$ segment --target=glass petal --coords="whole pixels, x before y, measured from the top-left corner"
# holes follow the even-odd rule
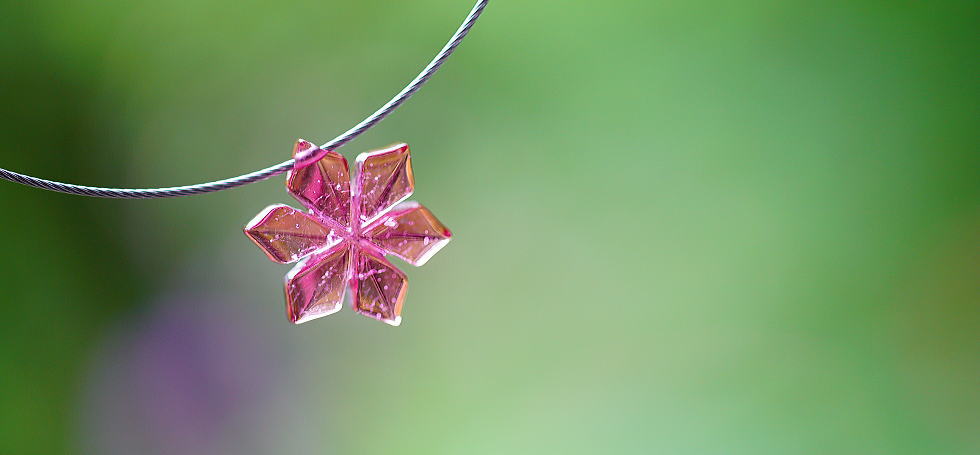
[[[297,265],[286,275],[285,282],[286,305],[287,315],[290,321],[297,324],[331,314],[341,309],[345,291],[348,283],[350,272],[351,248],[347,242],[342,242],[325,251],[316,253]]]
[[[316,163],[302,168],[289,171],[287,179],[287,190],[299,201],[322,217],[329,218],[345,226],[349,226],[350,218],[350,180],[347,160],[343,156],[334,151],[329,151]],[[301,140],[294,151],[294,155],[306,147],[316,147],[311,144]]]
[[[247,236],[266,253],[271,260],[281,263],[287,263],[294,262],[304,256],[318,249],[339,241],[340,237],[334,234],[332,230],[324,226],[313,216],[288,206],[279,204],[267,207],[247,224],[244,231]]]
[[[413,192],[414,182],[409,149],[406,144],[400,144],[390,148],[361,154],[357,158],[356,162],[358,170],[356,189],[356,203],[361,223],[366,224],[398,203],[410,196]]]
[[[407,278],[405,274],[372,250],[374,249],[370,247],[359,248],[354,269],[355,273],[351,280],[352,298],[354,310],[361,314],[377,319],[392,325],[399,325],[401,320],[400,314],[407,288]]]
[[[394,255],[416,266],[421,266],[450,241],[451,233],[430,211],[423,206],[415,202],[401,203],[390,212],[380,218],[367,228],[365,234],[372,242],[383,249],[386,253]]]

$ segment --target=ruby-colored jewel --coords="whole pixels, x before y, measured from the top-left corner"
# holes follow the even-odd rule
[[[285,276],[286,311],[290,322],[300,323],[331,314],[340,309],[347,289],[351,289],[351,301],[355,312],[398,326],[407,287],[406,275],[385,259],[385,255],[395,256],[419,267],[450,241],[451,233],[428,209],[415,202],[401,202],[413,193],[414,184],[409,147],[403,144],[358,155],[356,162],[357,174],[352,188],[346,158],[333,151],[325,151],[301,139],[296,145],[293,154],[297,164],[288,174],[286,186],[289,192],[308,209],[308,213],[280,204],[269,206],[246,225],[244,233],[276,263],[300,262]]]

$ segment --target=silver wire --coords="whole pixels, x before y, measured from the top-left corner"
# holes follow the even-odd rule
[[[175,197],[215,192],[234,188],[266,179],[288,171],[293,167],[293,159],[247,174],[226,179],[192,185],[172,187],[135,189],[95,187],[64,183],[35,177],[0,168],[0,178],[25,185],[58,192],[104,198],[124,198],[133,199]],[[430,79],[460,44],[482,13],[489,0],[478,0],[461,25],[443,48],[425,68],[405,87],[389,101],[365,119],[339,136],[321,146],[324,150],[334,150],[344,145],[377,124],[396,109]]]

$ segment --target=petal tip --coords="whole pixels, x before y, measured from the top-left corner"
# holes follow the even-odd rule
[[[299,138],[294,146],[292,154],[294,161],[293,169],[300,169],[311,165],[315,163],[331,152],[331,151],[323,149],[310,142]]]
[[[281,204],[274,204],[266,207],[253,217],[243,228],[243,232],[255,245],[259,247],[268,258],[274,262],[284,264],[290,262],[271,253],[264,242],[261,233],[257,231],[261,225],[267,221],[269,217],[273,216],[273,212],[281,208],[291,209],[291,207]]]
[[[359,165],[363,163],[368,159],[377,156],[388,154],[402,154],[410,156],[410,149],[408,143],[396,143],[386,147],[372,150],[358,154],[354,162]]]
[[[292,325],[298,325],[337,313],[343,308],[340,305],[335,308],[327,311],[324,311],[313,314],[302,313],[297,315],[290,315],[287,308],[287,317]]]
[[[355,308],[354,311],[359,314],[369,318],[377,320],[390,326],[394,326],[396,327],[400,325],[402,321],[402,317],[399,315],[397,315],[392,318],[387,318],[382,315],[374,313],[368,311]]]

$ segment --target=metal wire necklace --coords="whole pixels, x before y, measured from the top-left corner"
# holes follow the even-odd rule
[[[394,97],[369,116],[321,147],[301,139],[294,146],[291,159],[264,169],[226,179],[192,185],[158,188],[112,188],[77,185],[39,178],[0,168],[0,178],[25,185],[52,191],[93,197],[139,199],[185,196],[228,190],[287,172],[286,189],[309,211],[302,211],[282,204],[270,205],[245,225],[244,232],[272,260],[279,263],[299,262],[285,277],[286,314],[291,323],[301,323],[339,311],[349,290],[349,301],[356,312],[393,325],[398,325],[407,287],[406,275],[384,258],[387,254],[419,267],[449,242],[452,233],[427,209],[416,202],[402,202],[413,193],[414,183],[409,147],[403,144],[360,154],[355,161],[355,177],[351,179],[347,161],[336,150],[374,126],[390,114],[424,85],[461,43],[481,15],[489,0],[478,0],[455,33],[428,65]]]

